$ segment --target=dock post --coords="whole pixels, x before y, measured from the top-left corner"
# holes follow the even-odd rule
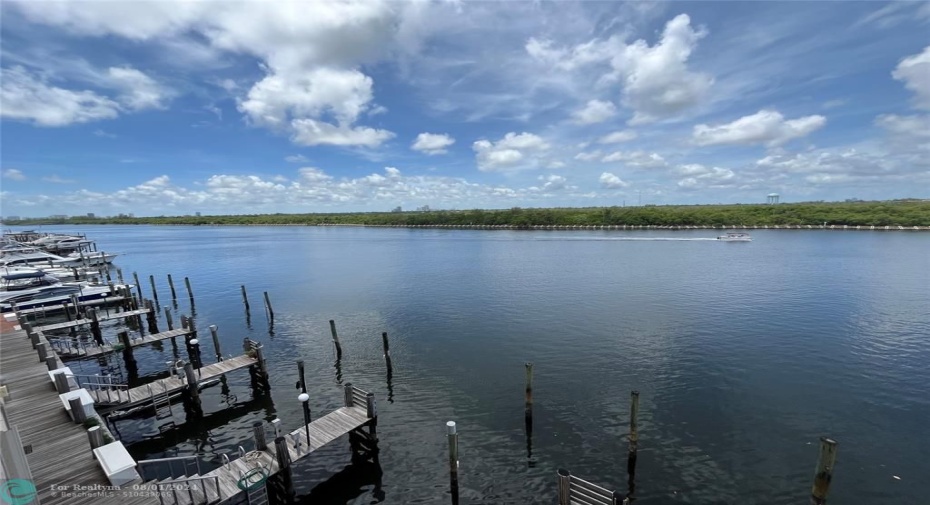
[[[69,306],[69,301],[64,301],[62,305],[66,318],[67,321],[70,322],[72,321],[72,317],[71,312]]]
[[[241,292],[246,312],[248,314],[250,310],[250,305],[247,297],[247,293],[245,285],[241,285]]]
[[[833,470],[836,460],[837,442],[827,437],[820,437],[820,451],[817,465],[815,471],[814,482],[810,501],[811,505],[822,505],[826,503],[827,496],[832,479]]]
[[[525,410],[528,417],[532,417],[533,393],[533,364],[528,361],[525,365]]]
[[[166,322],[168,330],[174,330],[172,314],[170,308],[166,307],[165,310],[165,314]]]
[[[47,359],[48,353],[45,342],[40,342],[36,347],[37,353],[38,351],[39,362],[43,362]]]
[[[121,284],[125,284],[121,268],[118,268],[116,269],[117,273],[118,283]]]
[[[153,297],[156,303],[157,301],[158,303],[158,298],[155,281],[153,275],[150,275],[149,278],[151,286]]]
[[[266,366],[266,362],[263,356],[263,346],[260,344],[254,347],[256,356],[255,356],[258,362],[258,366],[263,380],[267,386],[268,375]]]
[[[367,393],[366,398],[366,416],[372,420],[369,423],[369,436],[374,442],[378,442],[377,431],[377,418],[378,418],[376,401],[373,393]]]
[[[91,331],[94,338],[98,345],[103,345],[104,343],[100,326],[98,311],[94,308],[89,309],[89,313],[91,321]]]
[[[446,422],[449,451],[450,490],[453,505],[458,505],[459,499],[458,466],[458,439],[456,423],[453,421]]]
[[[307,393],[307,389],[305,379],[305,375],[304,360],[297,360],[298,376],[299,380],[297,385],[299,389],[300,389],[302,393]]]
[[[138,299],[142,301],[143,295],[141,288],[141,284],[138,277],[137,272],[133,272],[133,277],[136,288],[138,295]]]
[[[117,336],[119,341],[123,346],[123,353],[127,361],[133,359],[133,353],[129,333],[125,331],[121,331],[123,332],[119,332]]]
[[[176,293],[171,274],[167,274],[167,277],[170,290],[172,299],[175,300],[177,299]]]
[[[265,437],[265,433],[263,423],[260,421],[255,421],[253,424],[253,436],[255,443],[255,447],[257,451],[264,451],[267,449],[267,445]]]
[[[564,469],[560,469],[557,471],[558,479],[558,500],[559,505],[571,505],[570,492],[570,472]]]
[[[274,319],[274,314],[272,306],[269,297],[267,290],[264,293],[264,298],[266,309],[266,314],[269,318],[269,321],[273,323]]]
[[[348,383],[344,385],[344,399],[345,407],[353,407],[354,403],[352,391],[352,383]]]
[[[54,375],[54,377],[56,390],[58,394],[64,394],[70,392],[70,384],[67,377],[65,373],[58,373]]]
[[[293,484],[291,478],[291,455],[288,451],[287,446],[287,440],[283,437],[274,438],[275,457],[278,461],[278,470],[283,474],[284,480],[284,486],[289,497],[293,492]]]
[[[48,371],[53,371],[59,369],[59,364],[56,356],[51,354],[46,357],[46,363]]]
[[[218,329],[216,325],[210,325],[209,328],[214,346],[217,361],[223,361],[222,355],[218,333]]]
[[[103,270],[108,284],[111,284],[112,282],[109,266],[105,266]]]
[[[104,441],[103,432],[99,425],[89,428],[87,431],[88,440],[91,448],[91,451],[104,445]]]
[[[82,401],[80,397],[75,397],[68,400],[70,410],[75,424],[82,424],[86,419],[86,413]]]
[[[151,300],[144,300],[143,304],[144,308],[150,310],[146,314],[148,329],[151,334],[155,334],[158,333],[156,314],[154,305]]]
[[[186,288],[188,292],[191,305],[195,304],[194,303],[194,296],[192,292],[190,281],[188,277],[184,278]]]
[[[384,355],[385,360],[387,369],[388,369],[389,373],[392,371],[392,363],[390,354],[389,349],[389,344],[387,332],[382,332],[382,336]]]
[[[31,341],[31,342],[33,349],[36,349],[38,345],[40,342],[40,338],[38,332],[32,331],[31,330],[28,334]]]
[[[627,499],[632,501],[635,494],[635,475],[638,452],[638,427],[637,423],[639,398],[639,391],[632,390],[630,400],[630,425],[628,455],[627,467],[628,475],[628,490]]]
[[[340,360],[342,356],[342,351],[335,324],[334,319],[329,321],[332,336],[336,351],[337,356],[337,360]]]

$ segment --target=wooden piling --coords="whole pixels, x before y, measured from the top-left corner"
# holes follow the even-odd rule
[[[41,342],[37,344],[36,349],[38,353],[39,362],[43,362],[47,359],[48,353],[47,347],[45,342]]]
[[[158,333],[157,314],[155,304],[152,300],[144,300],[144,307],[150,311],[146,313],[148,329],[151,334],[155,334]]]
[[[171,274],[167,274],[167,277],[170,290],[171,294],[172,300],[176,300],[177,299],[176,292]]]
[[[62,372],[54,375],[54,379],[56,390],[58,394],[63,394],[67,393],[71,390],[69,381],[66,374]]]
[[[354,407],[353,391],[351,382],[344,385],[344,407]]]
[[[638,433],[637,420],[638,414],[639,392],[634,390],[635,391],[631,391],[630,406],[630,422],[629,445],[629,452],[636,452],[638,443]]]
[[[274,318],[274,314],[272,306],[269,297],[267,290],[264,293],[264,298],[267,314],[269,318],[269,321],[273,322]]]
[[[124,356],[128,359],[133,359],[133,352],[131,342],[128,331],[122,331],[117,334],[118,339],[121,345],[123,345],[123,352]]]
[[[527,414],[531,416],[533,400],[533,364],[528,361],[525,365],[525,406]]]
[[[54,355],[48,355],[45,362],[47,366],[48,371],[53,371],[58,369],[59,365],[57,357]]]
[[[382,340],[383,344],[384,356],[387,368],[389,373],[393,372],[392,371],[392,362],[389,350],[389,344],[387,332],[382,332]]]
[[[117,268],[116,270],[117,272],[117,276],[119,284],[125,284],[121,268]]]
[[[96,449],[105,445],[102,428],[98,425],[92,427],[87,430],[88,440],[92,451]]]
[[[245,285],[241,285],[241,292],[245,309],[247,313],[250,311],[250,305],[247,296],[246,288]]]
[[[297,360],[298,376],[298,382],[297,386],[301,391],[303,393],[307,393],[307,390],[305,378],[305,374],[304,361],[302,360]]]
[[[91,324],[91,331],[94,339],[98,345],[103,345],[104,343],[101,330],[99,320],[98,311],[94,308],[89,309]]]
[[[286,474],[285,478],[290,477],[290,470],[291,462],[286,440],[284,436],[280,436],[275,439],[276,457],[279,469]]]
[[[158,298],[155,281],[153,275],[150,275],[149,278],[151,286],[153,297],[156,302],[158,302]]]
[[[267,445],[265,437],[265,433],[263,423],[260,421],[254,421],[253,424],[253,436],[255,443],[255,450],[259,451],[263,451],[267,449]]]
[[[188,392],[195,408],[199,410],[200,408],[199,387],[196,375],[192,363],[185,363],[184,367],[184,371],[188,386]]]
[[[172,314],[170,308],[166,307],[165,310],[165,315],[167,327],[169,331],[174,330]]]
[[[458,442],[457,427],[455,421],[449,421],[446,423],[447,429],[447,433],[449,452],[450,491],[453,505],[458,505],[459,499],[458,464]]]
[[[191,305],[195,304],[194,303],[194,298],[189,278],[185,277],[184,279],[186,288],[188,292]]]
[[[38,333],[36,332],[30,332],[29,335],[33,349],[37,349],[37,347],[40,342],[40,338]]]
[[[821,505],[825,504],[831,482],[836,459],[837,442],[827,437],[820,437],[820,451],[818,461],[815,470],[814,482],[810,501],[811,505]]]
[[[75,424],[82,424],[86,419],[86,413],[80,397],[77,396],[68,400],[70,410],[72,414],[73,420]]]
[[[342,356],[342,351],[335,324],[334,319],[329,321],[332,336],[336,351],[337,356],[337,360],[340,360]]]
[[[137,272],[133,272],[133,277],[136,288],[138,295],[138,299],[142,301],[143,295],[141,288],[141,285]]]
[[[216,325],[210,325],[209,328],[215,350],[215,353],[217,361],[223,361],[220,343],[218,335],[218,329]]]
[[[558,501],[559,505],[571,505],[571,495],[570,491],[571,479],[570,471],[563,469],[558,469],[557,473],[558,477]]]

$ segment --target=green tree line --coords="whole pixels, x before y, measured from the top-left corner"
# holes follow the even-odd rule
[[[135,217],[124,216],[95,218],[80,216],[64,218],[34,218],[4,222],[8,225],[105,224],[199,225],[312,225],[335,224],[358,225],[509,225],[520,227],[539,225],[649,225],[670,226],[679,225],[710,226],[819,225],[930,226],[930,200],[896,200],[868,202],[822,202],[740,205],[688,205],[574,208],[517,208],[498,210],[456,210],[396,212],[283,214]]]

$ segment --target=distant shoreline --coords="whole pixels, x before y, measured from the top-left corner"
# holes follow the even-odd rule
[[[930,200],[896,200],[875,202],[822,202],[739,205],[700,205],[570,208],[517,208],[494,210],[429,210],[381,212],[225,215],[202,215],[137,217],[122,215],[113,217],[73,216],[60,216],[14,220],[6,219],[3,226],[81,225],[100,224],[171,225],[350,226],[468,229],[566,230],[585,229],[611,230],[758,229],[806,229],[908,231],[930,231]]]

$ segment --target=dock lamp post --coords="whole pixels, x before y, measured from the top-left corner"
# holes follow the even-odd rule
[[[307,441],[307,447],[309,451],[310,445],[310,435],[309,431],[310,417],[309,401],[310,397],[307,393],[302,393],[298,396],[298,400],[302,403]]]

